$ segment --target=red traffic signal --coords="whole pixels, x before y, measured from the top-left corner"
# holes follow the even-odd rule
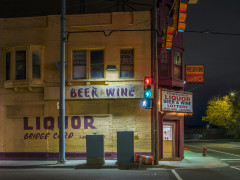
[[[145,77],[144,80],[144,86],[146,86],[152,84],[152,78],[148,77]]]

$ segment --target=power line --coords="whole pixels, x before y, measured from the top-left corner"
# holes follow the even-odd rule
[[[68,42],[69,37],[71,34],[82,33],[103,33],[105,37],[111,36],[110,35],[114,32],[139,32],[150,31],[154,31],[156,32],[158,36],[161,36],[157,33],[159,32],[155,29],[137,29],[133,30],[126,29],[122,30],[92,30],[78,31],[68,32],[66,38],[66,42]]]
[[[104,9],[99,11],[98,12],[98,13],[103,11],[103,10],[107,11],[108,11],[113,8],[115,8],[113,7],[119,8],[121,4],[123,12],[125,6],[132,10],[136,11],[138,10],[133,7],[129,5],[131,4],[132,5],[144,6],[148,7],[152,7],[154,5],[150,4],[140,3],[136,2],[132,2],[128,0],[120,0],[122,1],[116,0],[95,0],[93,1],[88,1],[84,2],[85,6],[87,5],[90,6],[95,4],[104,3],[108,5],[113,5],[109,8],[105,7]],[[78,3],[74,3],[76,4],[69,4],[66,6],[67,8],[78,7],[82,4]],[[114,2],[114,5],[113,4]]]
[[[119,30],[129,28],[133,28],[131,27],[137,26],[141,24],[148,23],[150,22],[150,19],[146,19],[148,20],[145,20],[135,24],[131,24],[126,26],[123,26],[115,28],[114,30]],[[77,29],[79,31],[89,31],[85,29],[84,29],[81,27],[69,27],[72,29]],[[104,30],[106,31],[110,31],[114,29],[108,29],[110,30]],[[101,31],[105,31],[103,30],[98,30]]]
[[[219,32],[215,32],[208,30],[200,31],[186,30],[185,31],[185,32],[192,33],[208,34],[221,35],[227,35],[236,36],[240,36],[240,33],[233,33]]]

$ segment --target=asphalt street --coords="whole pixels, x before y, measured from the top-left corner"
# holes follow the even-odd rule
[[[59,180],[80,180],[78,179],[85,180],[125,180],[129,179],[134,180],[150,180],[148,179],[155,180],[176,180],[175,176],[171,170],[129,170],[107,169],[93,169],[95,170],[75,169],[0,169],[0,179],[3,180]]]
[[[79,169],[75,166],[64,168],[45,166],[49,168],[40,168],[33,165],[25,166],[31,168],[24,168],[24,166],[9,166],[5,168],[0,168],[0,180],[22,180],[20,179],[28,180],[32,179],[37,180],[66,180],[64,179],[73,180],[77,179],[86,180],[123,180],[127,179],[136,180],[240,180],[240,143],[231,143],[212,141],[185,141],[185,159],[181,162],[167,162],[159,162],[166,164],[163,166],[141,169],[119,169],[115,167],[106,169]],[[202,150],[203,146],[207,147],[207,157],[202,156]],[[10,162],[2,162],[2,164],[10,163],[16,163],[16,161]],[[23,160],[18,164],[26,164]]]

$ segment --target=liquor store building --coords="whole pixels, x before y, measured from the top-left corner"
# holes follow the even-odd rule
[[[133,31],[139,29],[151,29],[151,16],[149,11],[142,12],[119,12],[96,14],[68,15],[66,19],[67,42],[66,47],[66,81],[65,85],[66,91],[66,111],[65,123],[66,159],[86,159],[86,134],[104,134],[105,152],[105,159],[116,159],[117,147],[117,131],[128,130],[134,131],[134,152],[149,155],[153,153],[153,129],[152,110],[142,108],[142,101],[144,89],[143,81],[145,76],[151,76],[151,31]],[[0,46],[1,50],[0,61],[0,159],[58,159],[59,144],[59,127],[58,120],[59,84],[60,74],[59,70],[60,48],[60,15],[50,15],[49,16],[16,18],[0,18]],[[183,159],[183,154],[169,157]],[[174,147],[178,152],[182,145]],[[178,135],[181,128],[175,127]],[[160,148],[161,159],[164,150]],[[109,34],[109,30],[118,30]],[[161,133],[160,138],[160,145],[163,137]],[[180,122],[183,126],[183,117]],[[174,141],[180,142],[179,138]],[[119,31],[122,29],[130,31]]]

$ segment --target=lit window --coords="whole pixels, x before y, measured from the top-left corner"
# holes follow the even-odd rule
[[[90,69],[91,67],[90,73],[90,77],[93,78],[104,78],[104,54],[103,50],[94,50],[90,51]]]
[[[16,51],[15,56],[16,72],[15,70],[16,76],[16,80],[21,80],[26,79],[26,51]]]
[[[134,78],[134,49],[123,49],[125,50],[120,50],[120,78]]]
[[[86,79],[86,51],[73,51],[73,79]]]

